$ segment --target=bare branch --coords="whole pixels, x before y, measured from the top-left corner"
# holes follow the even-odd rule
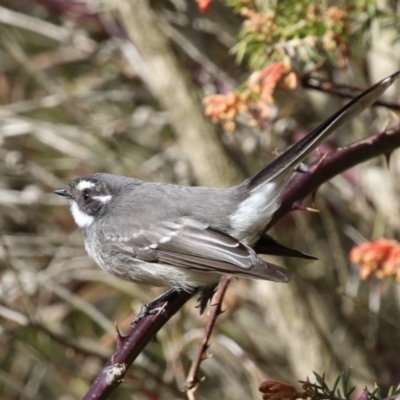
[[[220,282],[218,289],[213,298],[214,303],[211,310],[198,351],[189,371],[186,382],[185,389],[188,393],[188,398],[190,399],[194,398],[194,393],[202,379],[198,377],[199,369],[202,361],[208,359],[207,350],[209,346],[209,340],[217,318],[223,311],[221,310],[223,298],[231,280],[231,276],[224,276]]]
[[[361,93],[363,89],[354,86],[344,85],[340,84],[340,85],[335,84],[330,81],[315,77],[312,77],[306,74],[301,80],[302,86],[307,89],[313,89],[325,93],[334,95],[343,98],[351,99]],[[396,111],[400,111],[400,105],[397,103],[392,103],[381,100],[377,100],[372,106],[383,106],[389,109]]]

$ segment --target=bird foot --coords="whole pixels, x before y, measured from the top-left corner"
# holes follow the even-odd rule
[[[150,302],[142,306],[140,311],[138,315],[130,322],[130,327],[133,328],[140,321],[147,316],[151,315],[155,315],[160,313],[166,316],[167,314],[165,308],[168,302],[168,298],[175,289],[170,289]],[[158,304],[163,302],[165,303],[161,306]]]
[[[166,313],[165,306],[169,303],[167,302],[162,306],[155,307],[150,303],[146,304],[142,306],[140,312],[129,324],[132,329],[135,325],[136,325],[144,318],[150,315],[154,315],[161,314],[166,317],[167,315],[167,311]]]

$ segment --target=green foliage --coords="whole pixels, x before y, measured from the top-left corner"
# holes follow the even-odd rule
[[[351,369],[347,373],[343,373],[337,377],[337,378],[331,389],[327,384],[324,373],[322,376],[315,372],[314,371],[314,375],[317,383],[311,383],[308,381],[302,381],[303,385],[306,389],[311,399],[314,400],[325,398],[333,400],[350,400],[351,395],[355,389],[355,387],[349,388],[349,382]]]
[[[382,396],[381,391],[378,385],[376,385],[375,390],[371,393],[368,394],[368,400],[383,400],[400,394],[400,384],[399,384],[395,387],[396,386],[392,386],[389,388],[387,396],[385,397]]]
[[[313,400],[329,399],[330,400],[350,400],[356,388],[349,385],[351,370],[338,376],[330,389],[329,385],[326,382],[326,378],[324,373],[322,376],[315,372],[313,372],[315,377],[316,383],[312,383],[308,381],[300,381],[303,385],[303,387],[306,391],[304,396]],[[380,389],[377,385],[371,393],[365,387],[364,393],[359,398],[359,400],[382,400],[386,399],[381,394]],[[392,386],[389,390],[387,398],[400,393],[400,383],[396,388]]]
[[[330,1],[306,0],[293,0],[282,2],[267,1],[258,6],[257,2],[250,2],[239,0],[232,0],[227,3],[245,18],[238,42],[232,49],[239,63],[247,58],[250,67],[256,70],[263,68],[267,63],[278,62],[291,66],[295,63],[296,68],[311,67],[321,63],[327,63],[334,67],[345,67],[344,59],[349,53],[349,43],[357,36],[368,36],[368,31],[373,20],[378,20],[384,23],[398,23],[398,16],[390,10],[379,10],[376,2],[369,0],[336,1],[334,7]]]

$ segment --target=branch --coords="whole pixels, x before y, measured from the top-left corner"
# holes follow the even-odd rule
[[[309,171],[305,173],[294,173],[284,191],[281,200],[281,204],[266,227],[266,230],[270,229],[276,222],[289,212],[295,208],[295,204],[301,201],[307,196],[319,188],[320,185],[346,170],[375,157],[382,155],[390,155],[392,151],[400,146],[400,124],[397,127],[388,129],[373,136],[356,142],[323,156],[323,159],[315,162],[309,166]]]
[[[245,174],[231,156],[223,144],[220,136],[217,132],[216,128],[204,114],[199,91],[192,83],[192,79],[187,71],[183,69],[169,42],[161,28],[162,24],[157,16],[153,11],[148,0],[134,1],[123,0],[117,3],[117,14],[128,38],[121,42],[125,50],[124,55],[129,48],[130,54],[134,54],[134,69],[146,72],[140,75],[161,106],[168,114],[179,144],[190,161],[198,183],[202,185],[223,187],[236,185],[245,178]],[[139,70],[136,65],[142,65]]]
[[[206,354],[209,344],[209,340],[217,318],[223,311],[221,310],[223,298],[232,278],[231,276],[224,276],[220,282],[218,289],[213,298],[214,303],[205,328],[203,337],[196,356],[190,368],[186,382],[185,389],[187,392],[189,399],[194,399],[194,393],[202,379],[198,377],[198,372],[202,361],[203,361],[211,357]]]
[[[117,350],[111,357],[100,372],[90,388],[83,398],[83,400],[102,400],[107,399],[108,395],[120,384],[123,382],[123,378],[129,367],[151,339],[155,337],[157,333],[162,327],[195,293],[181,292],[174,291],[169,295],[167,303],[163,302],[154,305],[164,307],[164,311],[154,315],[150,315],[146,316],[139,321],[127,336],[121,336],[117,328]]]
[[[354,86],[346,85],[342,85],[334,84],[330,81],[315,77],[310,77],[309,75],[305,75],[301,80],[302,87],[309,89],[313,89],[321,92],[334,95],[342,98],[351,99],[355,97],[363,91],[363,89]],[[392,103],[381,100],[377,100],[372,106],[383,106],[386,108],[396,111],[400,111],[400,105],[397,103]]]

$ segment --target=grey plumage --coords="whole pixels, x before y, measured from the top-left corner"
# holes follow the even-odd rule
[[[223,189],[200,187],[193,188],[145,182],[134,179],[105,174],[93,174],[75,181],[70,190],[75,199],[79,197],[81,191],[75,192],[79,182],[93,182],[91,199],[112,193],[113,199],[99,209],[99,201],[82,202],[79,206],[88,216],[95,215],[93,222],[87,225],[81,225],[87,251],[103,269],[123,279],[145,283],[157,286],[174,286],[188,290],[202,284],[206,286],[216,283],[221,274],[228,273],[256,278],[267,278],[274,281],[288,281],[290,273],[277,266],[269,266],[259,258],[255,251],[226,233],[230,229],[229,214],[227,210],[234,210],[242,192],[239,188]],[[214,207],[210,210],[207,205],[215,201]]]
[[[216,284],[221,274],[225,274],[282,282],[288,282],[292,276],[289,272],[260,258],[257,253],[309,258],[313,257],[281,245],[264,233],[265,227],[279,206],[281,193],[293,168],[334,131],[376,101],[398,76],[399,72],[374,85],[358,96],[257,174],[237,186],[227,189],[200,187],[185,187],[167,184],[143,182],[136,179],[100,173],[77,179],[64,189],[59,189],[55,193],[68,197],[71,202],[71,211],[83,234],[87,251],[104,270],[123,279],[158,286],[168,286],[186,290],[198,287],[208,287]]]

